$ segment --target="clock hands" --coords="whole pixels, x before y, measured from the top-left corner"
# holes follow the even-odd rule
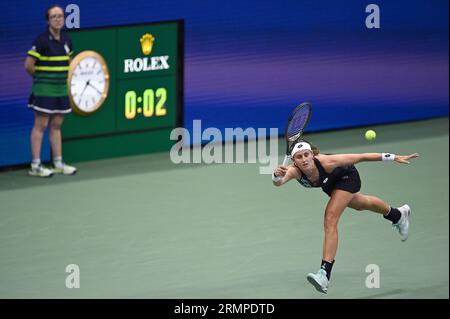
[[[89,85],[90,80],[89,79],[86,83],[84,88],[80,95],[80,97],[83,95],[86,89]]]
[[[80,98],[83,95],[87,87],[89,86],[93,88],[95,90],[100,94],[102,94],[102,92],[95,86],[90,83],[90,80],[88,80],[85,85],[85,88],[84,86],[82,93],[81,91]]]
[[[89,82],[88,80],[88,85],[95,89],[99,94],[102,94],[102,92],[96,88],[96,87],[89,83]]]

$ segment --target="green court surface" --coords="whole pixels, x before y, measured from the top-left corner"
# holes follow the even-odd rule
[[[270,176],[258,174],[261,164],[172,164],[167,153],[78,163],[79,174],[71,177],[59,176],[44,180],[27,176],[26,169],[0,172],[0,298],[323,298],[449,298],[449,118],[370,127],[379,134],[374,142],[363,140],[364,128],[309,134],[305,137],[319,146],[324,153],[391,152],[398,154],[420,153],[420,157],[409,165],[381,162],[361,163],[357,165],[362,179],[362,192],[378,196],[394,206],[410,204],[412,211],[410,239],[403,243],[388,221],[375,213],[346,210],[339,224],[340,242],[328,295],[320,294],[306,281],[306,273],[317,271],[322,256],[323,214],[328,197],[319,189],[305,189],[294,181],[280,188],[273,187]],[[66,267],[76,263],[80,269],[80,289],[66,289]],[[375,264],[380,268],[380,288],[366,288],[366,265]],[[280,139],[278,152],[281,161],[285,143]]]

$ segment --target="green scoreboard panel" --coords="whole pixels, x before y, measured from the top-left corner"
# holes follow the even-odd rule
[[[100,28],[71,30],[69,33],[72,39],[75,55],[86,50],[94,51],[101,55],[105,61],[110,74],[108,95],[102,106],[95,112],[89,115],[80,115],[74,112],[67,116],[63,128],[63,151],[66,161],[76,161],[128,155],[167,150],[171,147],[170,133],[173,128],[182,126],[183,72],[183,21],[165,22]]]

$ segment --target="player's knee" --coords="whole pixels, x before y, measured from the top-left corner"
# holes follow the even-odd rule
[[[338,220],[338,218],[336,214],[333,214],[333,211],[327,210],[326,215],[324,219],[324,227],[325,231],[333,230],[337,228]]]

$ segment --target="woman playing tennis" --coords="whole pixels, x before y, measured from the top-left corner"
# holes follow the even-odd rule
[[[297,142],[291,152],[292,164],[287,167],[283,165],[278,166],[272,175],[272,179],[275,186],[280,186],[295,178],[303,187],[320,187],[330,198],[325,210],[324,227],[323,257],[320,269],[317,273],[311,273],[307,275],[307,279],[319,291],[323,293],[327,292],[338,244],[338,232],[337,227],[339,219],[346,207],[352,208],[359,211],[366,210],[381,214],[386,219],[392,222],[393,226],[399,231],[402,241],[406,241],[408,237],[410,212],[410,208],[407,204],[395,209],[377,197],[360,193],[361,181],[357,170],[354,165],[361,162],[374,161],[393,161],[404,164],[409,164],[409,160],[418,157],[417,153],[405,156],[386,153],[343,154],[329,155],[320,154],[318,148],[305,141]]]

